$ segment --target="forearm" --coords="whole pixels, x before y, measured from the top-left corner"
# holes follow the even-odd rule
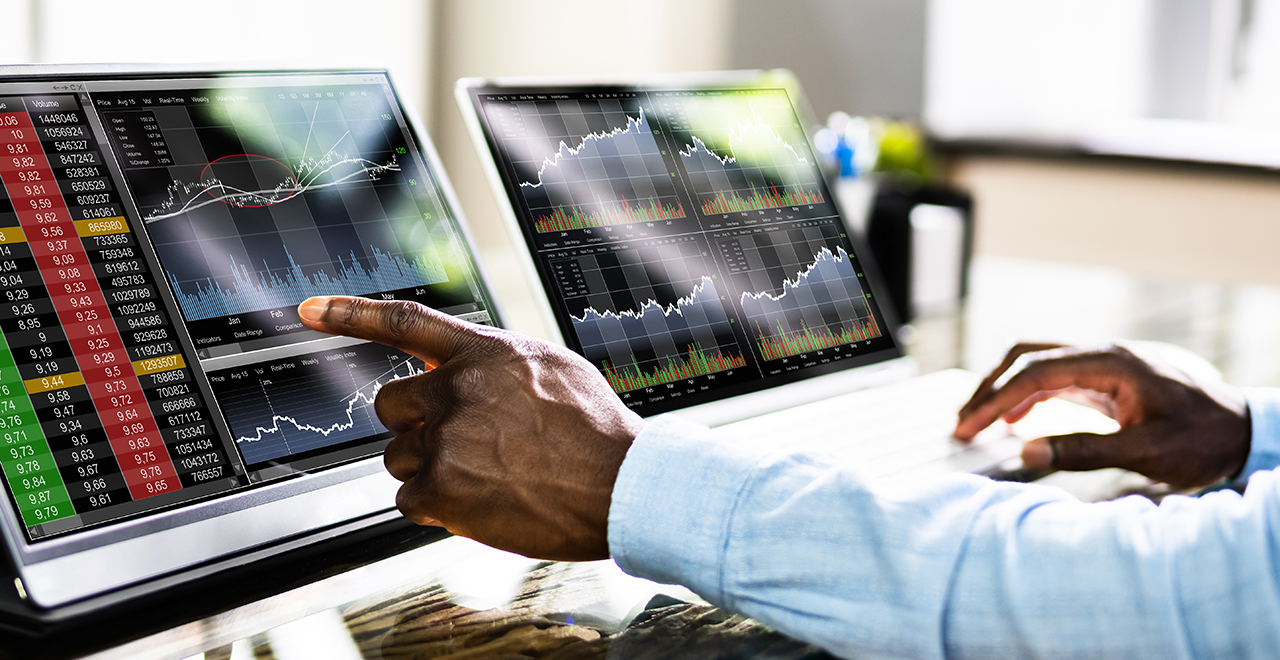
[[[996,483],[963,474],[927,489],[875,489],[848,467],[817,457],[764,457],[709,440],[706,433],[661,422],[638,439],[620,474],[610,519],[610,546],[623,569],[653,579],[685,584],[711,601],[761,619],[790,634],[851,657],[919,657],[1013,655],[1068,656],[1101,651],[1107,655],[1172,657],[1278,648],[1267,623],[1280,616],[1268,549],[1275,508],[1273,489],[1262,489],[1243,500],[1233,495],[1171,502],[1160,508],[1138,499],[1100,505],[1084,505],[1051,488]],[[1211,635],[1226,628],[1245,646],[1225,646]]]

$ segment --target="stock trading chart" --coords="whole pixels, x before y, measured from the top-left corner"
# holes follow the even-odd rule
[[[566,341],[593,363],[628,406],[656,412],[767,384],[774,376],[793,377],[800,370],[830,370],[835,362],[891,346],[873,296],[785,89],[644,90],[564,87],[477,96],[492,149]]]
[[[745,363],[715,281],[713,266],[702,262],[703,247],[693,238],[658,241],[643,245],[619,244],[604,252],[593,250],[551,262],[570,308],[573,330],[588,360],[600,368],[615,391],[620,393],[744,367]]]
[[[424,367],[421,361],[380,345],[364,344],[347,348],[304,354],[237,368],[209,372],[210,383],[223,407],[237,446],[250,469],[284,456],[295,460],[312,452],[390,436],[373,411],[373,402],[379,390],[390,381],[422,374]]]
[[[678,143],[682,166],[687,173],[692,195],[697,199],[699,209],[706,215],[823,204],[826,200],[808,143],[784,92],[775,91],[745,95],[678,96],[661,99],[659,106],[669,118]]]
[[[374,86],[346,86],[329,92],[270,89],[205,90],[171,95],[177,101],[158,106],[156,98],[122,98],[103,112],[150,235],[189,328],[202,346],[270,335],[290,328],[294,306],[312,295],[396,293],[409,298],[414,291],[449,282],[448,237],[439,236],[440,212],[429,176],[416,164],[383,90]]]
[[[506,137],[505,143],[519,182],[519,189],[537,233],[545,233],[686,218],[687,213],[679,197],[647,117],[637,98],[560,100],[555,102],[517,101],[494,107],[494,121],[503,127]]]
[[[743,316],[761,357],[768,361],[873,339],[882,335],[879,324],[870,310],[864,285],[849,253],[837,240],[838,229],[831,222],[812,222],[788,229],[775,228],[771,231],[726,235],[718,240],[718,247],[738,291]]]

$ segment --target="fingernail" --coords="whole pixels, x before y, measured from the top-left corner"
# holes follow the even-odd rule
[[[1053,459],[1053,450],[1047,438],[1038,438],[1030,441],[1025,444],[1021,454],[1024,465],[1028,467],[1042,469],[1047,469],[1052,467]]]
[[[323,316],[329,305],[330,298],[326,297],[311,297],[301,303],[298,308],[298,314],[304,321],[317,322],[322,321]]]

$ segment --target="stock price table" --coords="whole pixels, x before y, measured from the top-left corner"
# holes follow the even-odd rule
[[[74,95],[0,97],[0,207],[0,464],[32,539],[141,510],[128,503],[169,494],[232,475],[232,470],[158,292],[157,283],[141,251],[135,231],[123,215],[120,200],[82,107]]]

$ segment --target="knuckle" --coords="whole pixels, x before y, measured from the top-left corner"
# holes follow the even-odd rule
[[[1003,389],[1011,386],[1018,386],[1037,387],[1042,380],[1045,367],[1046,359],[1031,353],[1025,353],[1018,356],[1005,374],[1004,382],[1000,384]]]
[[[419,488],[412,483],[405,483],[397,491],[395,499],[396,507],[404,517],[418,524],[422,524],[435,519],[429,512],[429,503]]]
[[[448,377],[449,389],[460,401],[486,401],[492,398],[490,380],[485,369],[477,365],[469,364],[452,371]]]
[[[387,304],[383,307],[382,319],[385,332],[391,337],[403,337],[411,334],[420,328],[427,317],[418,304],[410,301],[400,301],[395,303]]]
[[[1098,443],[1089,441],[1090,439],[1072,435],[1056,437],[1051,440],[1055,467],[1075,470],[1092,469],[1104,462],[1105,455]]]
[[[1110,359],[1123,361],[1127,362],[1135,358],[1135,354],[1126,346],[1120,343],[1113,343],[1102,348],[1098,353]]]
[[[367,317],[369,313],[369,301],[359,298],[355,298],[338,307],[341,312],[340,318],[332,319],[336,324],[343,327],[356,327],[360,325],[362,319]],[[325,315],[335,307],[330,303]]]

